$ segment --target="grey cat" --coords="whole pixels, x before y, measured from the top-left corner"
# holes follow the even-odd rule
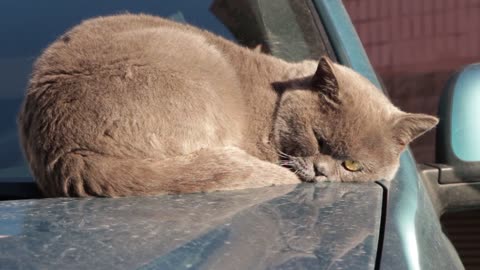
[[[87,20],[66,33],[47,48],[36,62],[19,118],[21,142],[32,172],[44,196],[120,196],[213,191],[298,183],[302,181],[363,181],[393,178],[399,164],[399,156],[409,142],[435,126],[439,120],[432,116],[402,112],[366,79],[349,68],[333,63],[326,56],[317,61],[290,63],[237,45],[211,33],[186,25],[147,15],[118,15]]]

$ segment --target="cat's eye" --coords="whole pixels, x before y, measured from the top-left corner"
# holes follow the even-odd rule
[[[354,172],[362,171],[363,167],[359,162],[352,160],[345,160],[342,165],[348,170]]]

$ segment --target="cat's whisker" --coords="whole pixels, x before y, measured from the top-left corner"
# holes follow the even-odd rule
[[[283,158],[289,159],[293,159],[294,157],[280,150],[274,146],[273,147],[274,149],[279,156]]]
[[[287,160],[281,160],[283,161],[279,161],[278,164],[283,165],[292,165],[293,163],[293,161]]]

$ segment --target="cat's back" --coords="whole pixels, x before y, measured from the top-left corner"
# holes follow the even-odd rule
[[[131,153],[134,148],[142,153],[173,154],[182,154],[215,144],[230,144],[239,141],[242,123],[239,116],[242,109],[241,94],[238,90],[238,80],[233,67],[218,48],[218,44],[232,46],[229,42],[196,28],[153,16],[127,14],[87,20],[67,32],[46,49],[35,64],[24,105],[20,114],[20,131],[24,142],[31,143],[32,138],[44,138],[45,150],[59,146],[65,148],[85,147],[102,152],[120,151]]]
[[[39,58],[36,63],[34,75],[43,76],[43,72],[47,73],[55,69],[67,74],[83,73],[91,75],[104,71],[108,68],[113,69],[118,66],[125,65],[148,65],[167,66],[171,69],[184,70],[186,64],[190,70],[200,72],[205,69],[205,65],[210,63],[209,69],[219,65],[224,68],[228,64],[219,50],[209,41],[214,38],[217,43],[220,39],[209,33],[188,25],[178,23],[158,17],[146,15],[136,15],[126,14],[120,15],[94,18],[83,22],[66,33],[49,46]]]

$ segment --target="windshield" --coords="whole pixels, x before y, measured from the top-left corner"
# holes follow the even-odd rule
[[[180,0],[172,2],[144,0],[130,1],[125,0],[109,1],[73,1],[51,0],[47,2],[32,0],[6,0],[0,2],[0,35],[4,38],[0,45],[0,125],[0,182],[20,178],[30,177],[29,171],[19,146],[16,121],[18,111],[23,98],[33,62],[49,44],[66,31],[87,18],[123,13],[145,13],[164,17],[194,25],[253,48],[261,43],[263,51],[292,61],[308,58],[316,58],[325,53],[326,49],[325,41],[318,35],[313,34],[317,26],[307,4],[302,2],[284,0],[273,3],[272,1]],[[290,40],[287,44],[281,40]]]

